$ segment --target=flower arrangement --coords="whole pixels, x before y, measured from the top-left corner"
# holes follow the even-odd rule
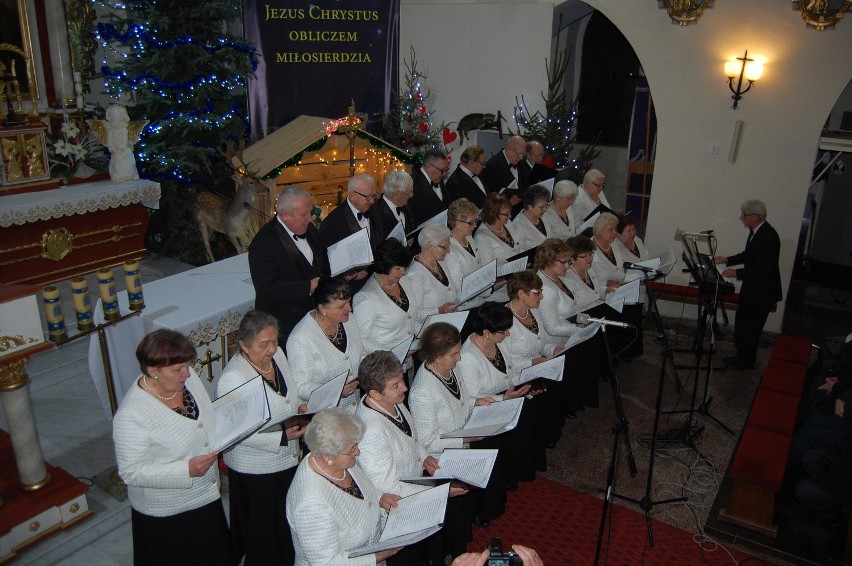
[[[48,147],[48,155],[51,177],[69,179],[73,177],[88,177],[96,171],[105,169],[108,163],[108,157],[96,139],[87,132],[82,132],[78,125],[72,121],[64,121],[58,135]]]

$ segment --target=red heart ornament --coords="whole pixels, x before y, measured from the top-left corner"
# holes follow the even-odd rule
[[[457,139],[458,135],[455,131],[451,131],[450,129],[445,127],[442,132],[443,140],[444,145],[449,145]]]

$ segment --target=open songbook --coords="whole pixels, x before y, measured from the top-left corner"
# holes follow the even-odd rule
[[[400,478],[403,482],[421,485],[438,485],[452,481],[457,481],[473,487],[484,489],[488,484],[498,453],[498,449],[445,449],[439,457],[439,467],[434,476],[424,476],[405,478]]]
[[[327,253],[332,277],[358,267],[363,267],[372,264],[374,260],[370,243],[368,232],[366,228],[363,228],[334,244],[328,246]]]
[[[427,225],[436,224],[447,225],[448,211],[444,210],[439,213],[433,217],[427,220],[416,227],[405,236],[409,238],[414,237]]]
[[[488,406],[475,406],[468,420],[461,429],[443,434],[440,438],[457,438],[494,436],[512,430],[517,426],[524,400],[524,396],[514,399],[496,402]]]
[[[496,259],[463,277],[461,287],[459,303],[463,303],[475,297],[493,285],[496,281],[497,272],[496,265]]]
[[[218,398],[212,403],[213,419],[213,441],[212,452],[221,452],[231,448],[264,426],[271,418],[264,379],[259,375]]]
[[[557,356],[541,363],[527,367],[521,371],[517,379],[516,387],[524,384],[539,378],[543,378],[553,381],[561,381],[563,377],[565,358],[564,356]]]
[[[420,492],[398,500],[396,508],[391,508],[386,522],[378,542],[349,552],[349,559],[386,550],[405,546],[418,542],[439,531],[444,521],[450,485],[447,483],[442,485]]]
[[[456,311],[448,313],[438,313],[427,316],[423,324],[416,334],[417,338],[412,342],[409,348],[415,350],[420,349],[420,343],[419,338],[425,329],[438,322],[445,322],[452,325],[461,332],[470,313],[469,311]]]
[[[285,429],[295,425],[307,426],[314,414],[323,410],[329,409],[337,406],[341,398],[343,389],[346,384],[350,370],[346,370],[328,382],[318,387],[312,391],[308,401],[306,413],[293,415],[284,421],[282,425]]]

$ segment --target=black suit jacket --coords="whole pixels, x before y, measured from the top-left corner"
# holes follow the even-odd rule
[[[483,206],[486,194],[481,190],[472,177],[457,167],[447,181],[446,186],[449,201],[452,202],[461,198],[466,198],[481,209]]]
[[[320,225],[319,232],[320,237],[323,244],[328,247],[338,242],[362,229],[351,209],[348,204],[344,201],[329,213]],[[374,204],[366,214],[370,227],[370,242],[373,252],[382,240],[380,232],[377,228],[375,221],[371,217],[371,209],[376,206]]]
[[[372,218],[373,226],[377,226],[380,238],[379,243],[383,242],[393,230],[399,221],[395,213],[385,199],[381,197],[371,208],[369,212]],[[411,232],[416,226],[413,222],[411,214],[408,210],[407,205],[402,208],[402,213],[405,218],[405,224],[404,228],[406,233]]]
[[[490,158],[487,162],[485,168],[481,173],[480,178],[489,192],[496,192],[512,183],[516,179],[512,173],[503,151],[502,150]]]
[[[782,299],[782,290],[779,266],[780,244],[780,239],[774,228],[765,222],[754,235],[751,241],[743,252],[728,257],[727,266],[740,265],[744,267],[737,269],[737,279],[743,281],[740,292],[740,303],[759,308],[769,308]]]
[[[313,225],[309,225],[305,236],[314,253],[314,265],[309,264],[281,223],[274,217],[260,229],[248,247],[249,266],[253,284],[256,292],[255,307],[274,316],[279,321],[279,338],[282,347],[293,328],[305,314],[314,308],[314,302],[310,292],[311,280],[316,277],[327,277],[330,272],[326,251],[320,240],[319,233]]]
[[[448,208],[449,200],[448,202],[446,187],[442,181],[442,199],[438,198],[431,186],[431,182],[420,169],[412,172],[413,182],[413,196],[409,203],[408,207],[412,215],[414,226],[406,231],[410,231],[415,227],[435,216]]]
[[[546,166],[539,163],[534,165],[527,180],[528,184],[525,186],[530,186],[556,177],[557,174],[555,169]]]

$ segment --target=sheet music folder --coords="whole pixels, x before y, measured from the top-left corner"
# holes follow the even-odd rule
[[[270,421],[271,417],[264,379],[258,374],[257,376],[219,397],[212,403],[213,419],[213,433],[214,441],[211,452],[223,452],[231,448],[259,430]]]

